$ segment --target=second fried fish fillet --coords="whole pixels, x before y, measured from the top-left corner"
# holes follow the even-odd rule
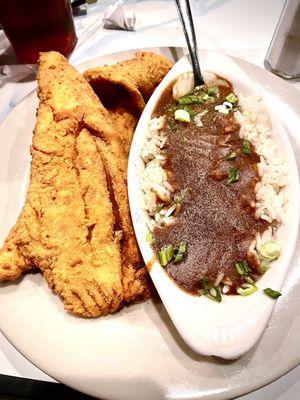
[[[132,225],[130,214],[127,191],[127,185],[123,185],[123,181],[127,182],[127,163],[131,141],[139,117],[153,91],[173,65],[171,61],[160,55],[149,52],[138,52],[132,60],[124,61],[111,66],[103,66],[88,70],[83,74],[108,111],[114,127],[114,136],[112,140],[123,144],[123,149],[118,147],[119,154],[108,160],[112,173],[112,183],[114,187],[117,206],[119,210],[121,227],[123,231],[123,239],[121,243],[121,252],[122,258],[124,301],[133,301],[137,299],[142,299],[145,294],[143,282],[143,278],[146,273],[145,268],[141,268],[142,260],[138,247]],[[103,157],[105,157],[105,149],[103,149]]]

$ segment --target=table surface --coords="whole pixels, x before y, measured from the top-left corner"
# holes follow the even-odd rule
[[[265,55],[284,4],[284,0],[217,0],[195,0],[191,2],[194,16],[199,48],[217,50],[240,58],[262,67]],[[124,6],[125,16],[130,16],[134,11],[137,18],[135,31],[131,32],[119,30],[108,30],[101,27],[101,21],[107,10],[108,6],[116,2],[105,0],[99,0],[96,4],[88,6],[86,15],[76,16],[75,21],[79,42],[70,60],[75,65],[95,57],[115,52],[136,48],[163,46],[184,46],[185,44],[173,2],[168,0],[152,1],[126,1]],[[21,66],[14,62],[14,57],[3,32],[0,32],[0,68],[2,72],[4,65],[9,64],[9,70],[12,78],[0,81],[0,122],[12,108],[37,86],[33,79],[25,79],[32,70],[31,66]],[[55,382],[52,378],[48,376],[25,359],[7,340],[0,332],[0,374],[29,378],[41,381]],[[300,365],[294,370],[271,384],[252,393],[238,398],[242,400],[294,400],[299,399],[300,386]],[[300,81],[291,81],[292,85],[300,89]]]

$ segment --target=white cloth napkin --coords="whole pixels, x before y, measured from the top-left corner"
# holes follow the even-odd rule
[[[136,17],[134,12],[126,13],[123,4],[125,3],[121,0],[118,0],[116,3],[108,7],[108,8],[104,15],[104,28],[108,29],[112,29],[132,31],[135,29]]]

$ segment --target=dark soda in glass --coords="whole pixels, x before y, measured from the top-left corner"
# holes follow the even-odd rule
[[[29,64],[37,62],[40,51],[48,51],[55,50],[67,56],[74,48],[77,41],[70,2],[69,0],[0,0],[0,23],[13,48],[20,60]]]

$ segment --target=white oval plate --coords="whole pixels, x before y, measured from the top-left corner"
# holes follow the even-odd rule
[[[202,357],[193,352],[179,336],[161,302],[156,298],[144,303],[123,309],[120,313],[105,318],[93,320],[82,320],[66,314],[60,300],[50,290],[40,274],[28,275],[16,284],[0,285],[0,330],[18,350],[34,364],[57,380],[93,396],[108,400],[136,400],[197,399],[224,400],[244,394],[268,383],[289,371],[300,362],[300,343],[299,339],[300,323],[300,253],[299,248],[294,257],[282,290],[283,295],[277,302],[268,326],[259,342],[246,355],[235,361],[227,362],[211,357]],[[27,173],[30,161],[29,148],[31,142],[37,104],[36,92],[16,106],[0,127],[0,241],[4,239],[17,217],[24,199],[23,195],[28,179]],[[300,152],[300,139],[299,135],[300,117],[299,92],[287,83],[266,71],[240,60],[236,60],[253,80],[257,83],[280,117],[293,141],[294,148]],[[81,70],[103,64],[116,62],[133,57],[134,50],[93,59],[81,66]],[[177,49],[155,49],[171,56]],[[19,371],[21,366],[8,354],[10,363]]]
[[[259,290],[251,296],[224,296],[221,303],[213,302],[205,296],[193,296],[182,290],[172,281],[161,266],[146,240],[148,216],[146,211],[141,208],[141,176],[144,169],[144,163],[140,156],[143,145],[146,141],[147,126],[159,98],[170,83],[180,75],[186,72],[191,72],[192,68],[188,57],[184,57],[177,62],[154,92],[147,104],[137,126],[131,148],[128,169],[128,185],[131,210],[135,231],[144,260],[146,264],[153,264],[150,269],[150,275],[167,310],[178,331],[189,346],[195,351],[203,355],[212,355],[228,359],[233,359],[239,357],[250,349],[256,342],[262,334],[271,315],[275,302],[263,293],[263,289],[269,287],[280,291],[295,247],[299,220],[299,179],[295,158],[285,130],[267,102],[262,104],[270,118],[274,137],[282,155],[285,159],[290,173],[290,182],[286,190],[290,199],[287,209],[287,223],[278,230],[276,237],[282,244],[282,252],[280,257],[257,283]],[[246,96],[263,96],[249,78],[236,63],[226,56],[215,52],[205,52],[200,55],[201,67],[205,77],[209,71],[226,78],[232,83],[235,91]]]

